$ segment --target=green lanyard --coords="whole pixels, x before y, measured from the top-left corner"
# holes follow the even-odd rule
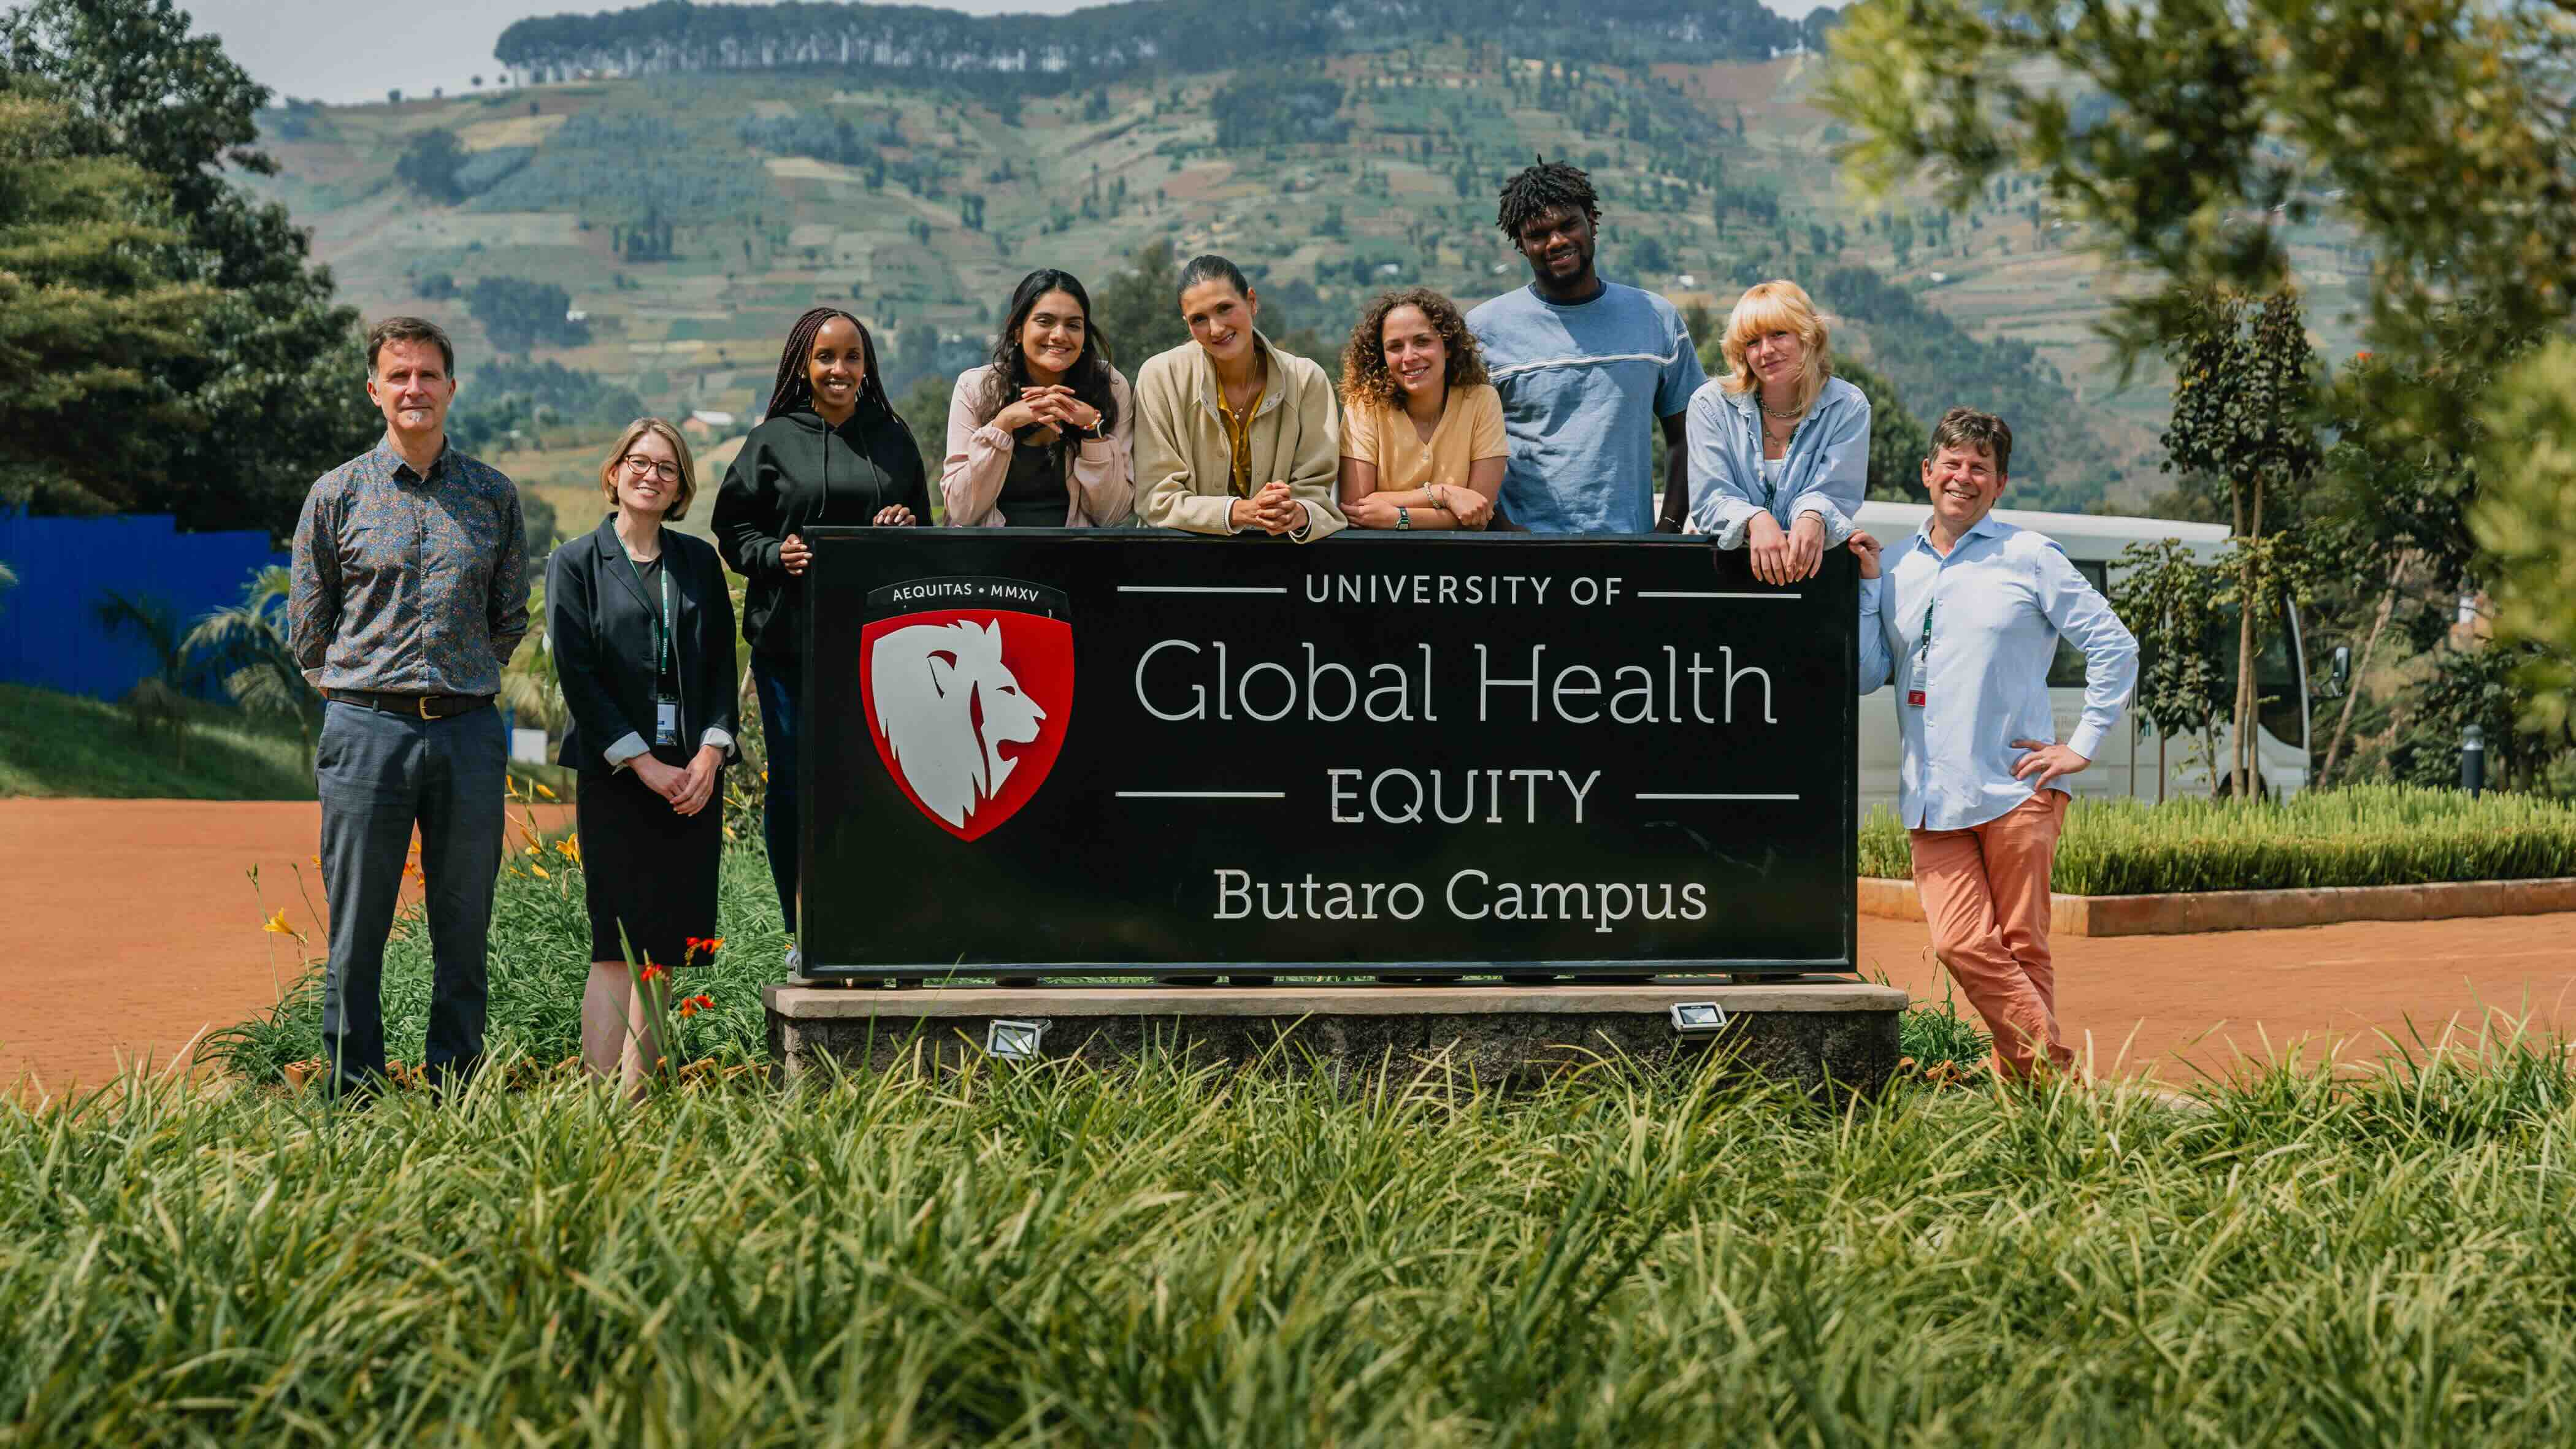
[[[669,580],[670,570],[666,560],[658,574],[661,599],[661,614],[656,627],[657,672],[655,686],[658,693],[662,676],[670,672],[672,637],[675,631]],[[640,593],[643,587],[640,566],[629,554],[628,562]]]
[[[1934,618],[1937,607],[1937,594],[1927,605],[1918,650],[1918,668],[1923,660],[1927,662],[1934,635]]]

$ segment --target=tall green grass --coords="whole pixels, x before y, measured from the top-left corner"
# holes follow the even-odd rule
[[[2249,804],[2193,798],[2153,805],[2127,800],[2077,800],[2070,805],[2052,876],[2054,891],[2086,895],[2403,884],[2576,876],[2576,808],[2532,796],[2490,793],[2473,800],[2455,791],[2370,783]],[[1912,873],[1905,830],[1881,807],[1861,823],[1861,874],[1902,878]]]
[[[2360,1082],[2282,1070],[2177,1113],[2135,1094],[1903,1091],[1832,1114],[1793,1096],[1605,1067],[1530,1095],[1490,1095],[1435,1073],[1354,1083],[1193,1073],[1156,1060],[1110,1075],[1058,1068],[679,1091],[628,1111],[578,1084],[503,1093],[490,1076],[444,1109],[403,1093],[347,1117],[283,1094],[127,1083],[66,1110],[0,1105],[0,1443],[952,1443],[1357,1445],[2534,1444],[2576,1441],[2575,1081],[2564,1053],[2523,1043],[2469,1071],[2417,1062]]]

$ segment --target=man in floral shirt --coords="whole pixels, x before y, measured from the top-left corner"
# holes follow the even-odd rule
[[[480,1063],[486,1012],[487,934],[504,833],[507,737],[493,702],[504,666],[528,628],[525,540],[516,488],[504,474],[447,446],[443,422],[456,391],[452,343],[424,319],[396,317],[377,324],[369,334],[367,392],[387,418],[387,435],[372,450],[317,479],[303,507],[293,543],[289,638],[306,675],[329,700],[315,759],[322,817],[321,863],[331,919],[322,1029],[334,1090],[370,1090],[386,1071],[380,993],[382,961],[415,825],[435,974],[424,1063],[434,1082],[455,1083]]]

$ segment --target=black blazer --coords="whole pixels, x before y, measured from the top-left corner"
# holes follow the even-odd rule
[[[653,737],[658,599],[648,599],[616,533],[613,514],[592,533],[557,547],[547,565],[548,632],[560,683],[573,720],[558,754],[560,764],[588,773],[610,769],[602,752],[632,731],[649,744]],[[734,616],[722,564],[713,545],[666,527],[662,533],[662,565],[673,586],[676,621],[675,662],[680,684],[682,744],[692,754],[710,727],[739,739]]]

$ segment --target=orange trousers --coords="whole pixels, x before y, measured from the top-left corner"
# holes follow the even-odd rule
[[[1963,829],[1910,831],[1913,871],[1936,954],[1992,1033],[1999,1070],[2009,1079],[2026,1079],[2042,1066],[2064,1068],[2073,1061],[2056,1020],[2053,970],[2049,945],[2051,868],[2069,797],[2053,787],[1990,822]]]

